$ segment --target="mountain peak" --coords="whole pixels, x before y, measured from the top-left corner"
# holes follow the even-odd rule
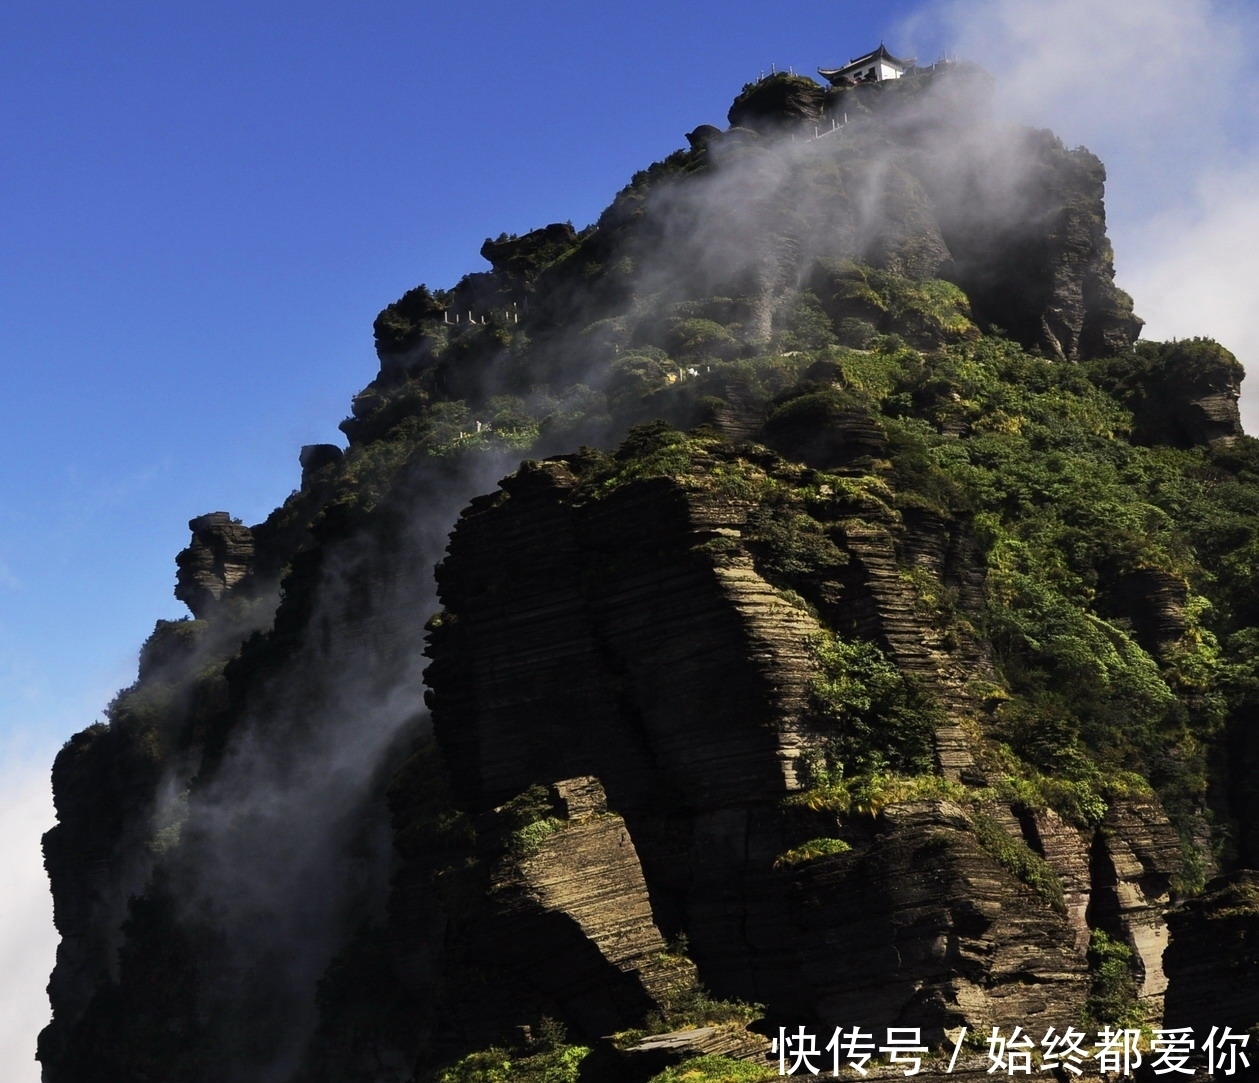
[[[1249,555],[1259,551],[1259,446],[1236,425],[1237,360],[1211,340],[1134,345],[1141,323],[1113,279],[1099,159],[1042,131],[997,123],[986,104],[991,80],[970,64],[915,68],[881,48],[815,80],[774,72],[738,94],[725,129],[701,124],[674,153],[636,173],[592,226],[555,223],[483,243],[484,268],[447,287],[415,286],[381,311],[373,327],[380,368],[342,425],[350,447],[303,447],[300,487],[263,522],[247,527],[220,511],[192,519],[176,587],[196,619],[160,622],[143,652],[140,678],[56,758],[57,823],[44,840],[62,941],[40,1053],[47,1083],[244,1079],[281,1083],[396,1083],[483,1078],[649,1080],[739,1078],[774,1066],[765,1033],[909,1027],[936,1051],[967,1032],[1179,1025],[1250,1028],[1259,1018],[1258,968],[1232,967],[1259,935],[1251,882],[1259,851],[1254,714],[1259,618]],[[960,1062],[978,1078],[988,1066],[963,1050]]]

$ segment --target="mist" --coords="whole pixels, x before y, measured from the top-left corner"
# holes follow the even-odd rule
[[[469,498],[492,487],[516,462],[500,452],[469,457],[458,471],[427,470],[417,480],[421,493],[401,533],[368,526],[324,547],[316,581],[303,588],[314,599],[297,647],[247,684],[247,698],[218,763],[175,763],[160,788],[152,834],[170,841],[161,865],[162,889],[173,898],[181,924],[213,943],[211,1010],[241,1029],[265,1036],[265,1057],[220,1064],[224,1077],[282,1082],[300,1066],[317,1023],[316,986],[332,958],[361,923],[384,921],[393,843],[383,791],[392,765],[427,724],[422,695],[424,621],[438,607],[431,569],[443,555],[450,527]]]
[[[1068,152],[1053,136],[994,113],[992,80],[975,65],[948,63],[921,77],[883,86],[830,91],[808,83],[758,85],[740,107],[732,131],[704,133],[697,149],[644,189],[620,198],[599,222],[597,256],[621,278],[612,296],[625,299],[617,319],[608,319],[607,302],[596,290],[583,311],[579,297],[566,311],[573,328],[598,319],[606,365],[649,346],[679,359],[675,331],[689,320],[714,319],[741,340],[738,348],[754,353],[775,346],[808,305],[836,306],[840,279],[862,274],[853,264],[866,264],[914,279],[950,278],[967,292],[977,319],[1000,323],[1012,336],[1053,356],[1078,357],[1083,348],[1085,307],[1094,338],[1129,342],[1132,318],[1108,281],[1108,254],[1092,202],[1102,171],[1092,154]],[[1062,300],[1062,312],[1041,310],[1035,296],[1060,259],[1069,261],[1079,294]],[[800,110],[824,110],[814,124],[786,120],[770,104],[762,115],[755,105],[758,95],[788,93]],[[1027,244],[1044,233],[1046,217],[1065,213],[1072,248],[1050,249]],[[1063,207],[1063,192],[1069,190],[1087,211]],[[581,355],[580,335],[570,337],[564,352]],[[701,392],[720,396],[725,376]]]
[[[1108,170],[1107,209],[1119,285],[1133,295],[1137,313],[1147,321],[1142,337],[1155,340],[1208,335],[1232,350],[1249,370],[1259,366],[1259,325],[1248,314],[1250,284],[1259,279],[1259,157],[1252,144],[1259,83],[1259,17],[1252,5],[1218,0],[1148,0],[1138,5],[1116,0],[968,0],[924,6],[902,29],[909,43],[943,39],[949,52],[973,60],[992,71],[999,85],[998,106],[1023,122],[1050,127],[1070,145],[1083,144],[1100,156]],[[1240,406],[1247,431],[1259,424],[1259,382],[1244,382]]]
[[[49,770],[50,752],[46,749],[20,750],[10,741],[0,773],[0,976],[0,1076],[12,1083],[37,1083],[41,1074],[35,1059],[35,1036],[48,1020],[49,1012],[44,989],[54,959],[57,940],[51,921],[51,902],[39,844],[42,832],[52,823],[53,814]]]

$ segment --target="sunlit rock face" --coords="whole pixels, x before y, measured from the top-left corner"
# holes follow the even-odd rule
[[[197,617],[202,615],[249,574],[254,553],[253,537],[249,529],[225,512],[219,511],[200,516],[190,521],[189,526],[193,536],[191,546],[178,555],[179,574],[175,594]]]
[[[1155,1013],[1167,984],[1161,964],[1170,878],[1180,870],[1179,840],[1154,801],[1117,804],[1093,833],[1065,824],[1049,810],[1038,816],[993,810],[1007,844],[1035,846],[1064,887],[1058,902],[1038,895],[992,858],[969,815],[949,800],[926,800],[892,809],[867,827],[848,825],[846,852],[791,870],[775,860],[821,827],[826,817],[783,803],[806,786],[806,765],[827,739],[808,706],[817,618],[785,601],[756,571],[756,501],[708,492],[708,479],[736,468],[718,459],[697,460],[679,481],[634,482],[596,499],[581,460],[551,460],[505,480],[501,493],[476,501],[460,521],[439,577],[444,613],[433,631],[429,679],[437,740],[471,809],[490,808],[538,780],[579,771],[598,778],[639,860],[657,923],[686,937],[707,983],[720,992],[755,997],[825,1026],[857,1018],[882,1026],[911,1018],[937,1033],[981,1017],[1000,1025],[1068,1026],[1088,995],[1085,960],[1090,922],[1135,945],[1142,979],[1136,995]],[[975,708],[953,676],[991,664],[973,642],[940,643],[899,569],[938,559],[937,574],[966,593],[980,574],[941,523],[926,519],[877,537],[868,507],[833,513],[840,556],[806,587],[833,626],[859,627],[962,716]],[[957,752],[951,727],[939,727],[937,761]],[[977,766],[965,755],[952,769],[974,776]]]

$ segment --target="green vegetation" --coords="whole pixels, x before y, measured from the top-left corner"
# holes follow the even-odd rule
[[[788,798],[787,805],[800,805],[816,811],[827,810],[848,817],[874,817],[890,805],[919,800],[947,799],[957,801],[969,800],[972,794],[965,786],[934,774],[925,773],[909,776],[877,771],[846,778],[837,776],[824,765],[813,768],[815,783],[811,788]]]
[[[1100,383],[1085,368],[1046,361],[999,337],[977,338],[959,324],[929,352],[888,336],[864,352],[831,345],[808,349],[785,364],[708,356],[708,367],[796,380],[771,394],[767,434],[825,430],[854,417],[872,418],[887,436],[886,459],[842,469],[801,471],[788,480],[784,465],[730,446],[715,434],[659,424],[639,428],[591,479],[592,491],[606,493],[631,481],[670,476],[695,491],[720,491],[754,503],[739,540],[717,536],[704,546],[716,557],[743,549],[789,602],[826,620],[834,589],[850,560],[841,525],[856,515],[895,525],[907,511],[923,509],[970,532],[986,567],[983,608],[966,608],[957,590],[915,565],[901,573],[921,614],[941,631],[945,647],[970,638],[990,643],[1000,670],[982,726],[1000,781],[993,796],[1030,809],[1052,807],[1078,826],[1095,827],[1116,798],[1159,796],[1186,834],[1203,811],[1207,752],[1236,704],[1259,695],[1259,637],[1248,637],[1245,580],[1259,565],[1258,498],[1259,462],[1246,441],[1215,450],[1144,447],[1128,442],[1131,414]],[[809,692],[813,717],[829,733],[824,753],[816,758],[814,799],[829,787],[834,807],[878,808],[896,791],[886,780],[930,774],[938,710],[877,646],[826,633],[814,647],[819,672]],[[896,289],[892,276],[849,268],[834,280],[872,310],[914,303],[962,313],[950,288]],[[1154,642],[1148,615],[1132,609],[1132,599],[1159,586],[1184,620],[1174,641]],[[1139,381],[1142,363],[1163,364],[1164,353],[1143,351],[1125,368],[1125,380]],[[1209,574],[1198,555],[1214,554]],[[805,297],[799,312],[817,313]]]
[[[801,510],[786,504],[768,504],[757,508],[749,515],[745,535],[746,543],[753,552],[758,572],[771,582],[788,591],[815,579],[832,576],[848,563],[848,555],[837,546],[824,524]]]
[[[1225,513],[1208,462],[1234,452],[1137,447],[1121,438],[1131,425],[1127,413],[1079,368],[1039,360],[1011,343],[990,338],[948,346],[923,361],[884,402],[899,506],[912,506],[915,497],[940,515],[969,517],[985,555],[987,578],[985,611],[966,616],[992,645],[1009,693],[996,711],[990,736],[1005,743],[1024,765],[1009,774],[1053,780],[1059,798],[1048,801],[1078,822],[1095,822],[1114,779],[1137,776],[1150,782],[1183,826],[1201,805],[1205,786],[1205,747],[1227,716],[1226,598],[1195,557],[1212,535],[1197,524]],[[1184,629],[1175,644],[1159,648],[1132,616],[1130,598],[1154,582],[1186,592]]]
[[[757,94],[770,90],[784,91],[793,89],[809,93],[816,93],[820,85],[810,77],[787,72],[774,72],[769,75],[763,76],[754,82],[746,83],[733,102],[731,108],[732,113],[739,111],[745,104]]]
[[[508,833],[507,849],[519,858],[528,857],[537,851],[544,841],[564,828],[568,822],[554,815],[556,811],[550,792],[545,785],[535,784],[507,802],[497,810]]]
[[[1088,955],[1092,984],[1090,995],[1085,1006],[1086,1022],[1091,1025],[1096,1024],[1119,1026],[1138,1026],[1143,1020],[1137,997],[1137,987],[1133,972],[1134,956],[1130,947],[1096,928],[1091,934]]]
[[[933,734],[941,716],[938,709],[913,680],[901,672],[876,645],[858,640],[846,640],[824,632],[811,646],[819,672],[810,684],[810,704],[814,720],[827,732],[824,761],[814,765],[819,778],[871,775],[883,772],[928,773],[933,769]]]
[[[377,348],[388,351],[406,347],[423,329],[427,321],[433,321],[441,316],[445,306],[440,297],[434,297],[426,285],[421,284],[403,295],[400,299],[387,306],[376,318],[373,329]]]
[[[839,340],[848,346],[863,347],[870,345],[876,333],[893,333],[913,347],[929,349],[980,337],[979,329],[972,320],[969,300],[957,285],[940,279],[913,279],[864,264],[846,260],[821,260],[816,267],[811,281],[812,293],[831,320]]]
[[[546,839],[562,830],[566,824],[564,820],[554,817],[546,817],[517,829],[511,836],[509,847],[517,856],[526,857],[536,853]]]
[[[576,1045],[562,1045],[536,1052],[515,1053],[497,1047],[469,1054],[456,1063],[426,1077],[425,1083],[577,1083],[582,1077],[582,1063],[590,1053],[590,1048]],[[760,1083],[776,1078],[776,1070],[767,1069],[765,1065],[718,1056],[705,1055],[689,1058],[651,1077],[648,1083]]]
[[[591,1053],[588,1047],[577,1045],[559,1045],[534,1052],[516,1053],[497,1048],[492,1048],[469,1054],[456,1063],[427,1076],[427,1083],[577,1083],[580,1076],[581,1062]]]
[[[1100,826],[1112,801],[1118,798],[1148,799],[1153,796],[1152,788],[1144,778],[1131,772],[1118,771],[1105,775],[1096,770],[1081,770],[1079,778],[1066,778],[1042,774],[1011,757],[1006,763],[1011,773],[1003,776],[993,787],[994,795],[1013,808],[1034,812],[1050,808],[1078,827],[1092,829]]]
[[[851,845],[840,839],[823,837],[810,840],[791,849],[778,856],[773,863],[775,868],[789,867],[828,856],[845,853],[851,850]]]
[[[996,862],[1038,894],[1044,901],[1061,913],[1066,912],[1062,883],[1059,877],[1042,857],[1034,852],[1022,838],[1012,835],[990,814],[977,809],[971,812],[971,820],[977,840]]]
[[[728,1024],[748,1024],[764,1013],[763,1005],[714,998],[702,985],[686,982],[674,986],[661,998],[658,1009],[650,1014],[646,1021],[646,1033],[665,1033],[670,1031]]]
[[[647,1083],[763,1083],[778,1078],[777,1069],[770,1070],[765,1065],[718,1056],[707,1055],[689,1058],[652,1077]]]

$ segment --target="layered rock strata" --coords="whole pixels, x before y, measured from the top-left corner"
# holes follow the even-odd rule
[[[196,517],[188,523],[193,536],[190,546],[179,554],[176,560],[179,570],[175,595],[188,606],[195,616],[202,616],[250,573],[254,555],[254,541],[250,529],[231,517],[227,512],[219,511]]]
[[[627,485],[597,499],[581,487],[579,462],[556,460],[528,467],[465,512],[438,577],[445,610],[433,632],[429,679],[437,737],[472,811],[580,772],[600,779],[626,848],[637,853],[658,928],[687,936],[704,982],[720,993],[759,1000],[794,1018],[928,1025],[936,1035],[961,1021],[1065,1020],[1080,1010],[1085,959],[1063,916],[996,863],[976,840],[966,813],[947,802],[926,802],[889,813],[867,828],[850,829],[852,851],[794,869],[774,862],[810,834],[835,833],[824,815],[784,807],[783,800],[807,784],[803,765],[824,739],[807,718],[808,689],[817,669],[809,648],[821,626],[767,583],[738,544],[754,505],[661,478]],[[895,546],[851,525],[852,572],[838,608],[862,634],[880,639],[940,688],[951,688],[938,663],[946,651],[912,646],[932,639],[897,569]]]

